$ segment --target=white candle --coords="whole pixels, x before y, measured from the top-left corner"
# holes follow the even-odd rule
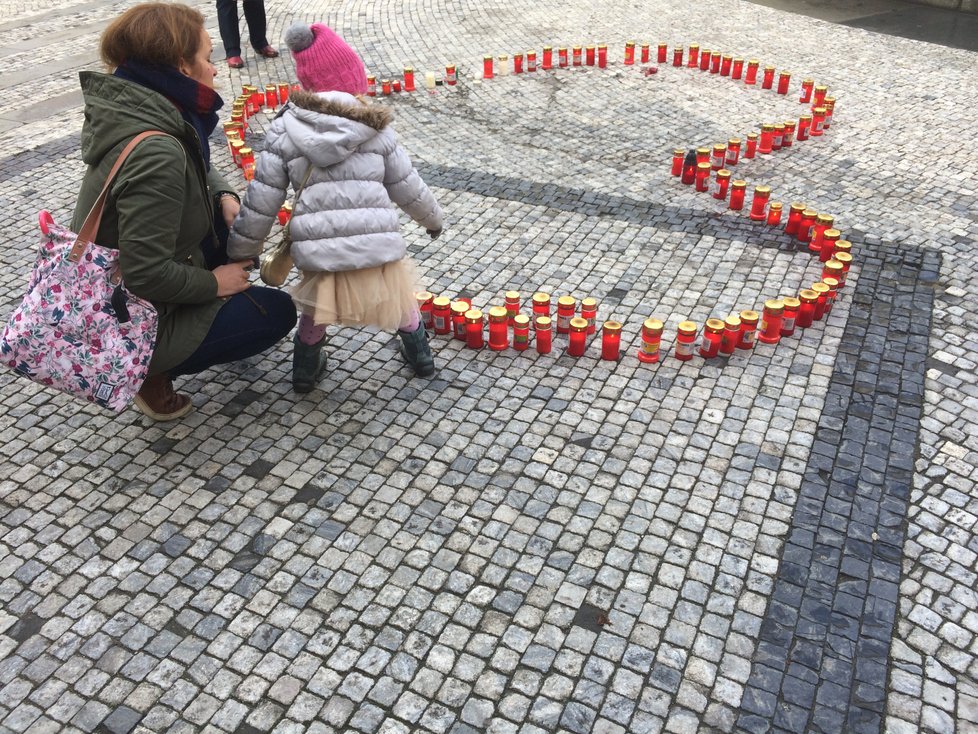
[[[425,87],[430,90],[434,90],[436,85],[436,77],[434,72],[430,71],[425,72]]]

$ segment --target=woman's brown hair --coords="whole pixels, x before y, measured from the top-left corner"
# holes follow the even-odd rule
[[[100,55],[103,62],[110,68],[118,67],[128,60],[135,60],[148,64],[178,67],[180,63],[193,59],[199,49],[201,38],[200,32],[204,25],[204,17],[199,11],[186,5],[173,3],[150,2],[136,5],[128,9],[108,26],[102,34],[100,44]]]

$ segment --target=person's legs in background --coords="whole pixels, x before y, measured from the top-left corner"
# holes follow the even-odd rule
[[[219,30],[225,50],[228,65],[235,69],[243,67],[241,56],[239,20],[237,9],[237,0],[217,0],[216,4]],[[262,32],[264,35],[264,22]]]
[[[264,0],[242,0],[243,9],[248,28],[250,42],[255,51],[260,55],[267,58],[273,58],[279,55],[277,50],[269,44],[266,34],[267,24]]]

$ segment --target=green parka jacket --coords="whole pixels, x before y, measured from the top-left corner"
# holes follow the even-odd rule
[[[162,95],[141,86],[107,74],[83,71],[79,76],[85,101],[85,118],[81,139],[82,159],[88,166],[77,200],[71,229],[77,232],[94,203],[116,158],[132,137],[146,130],[159,130],[174,137],[154,136],[140,143],[130,155],[113,183],[95,241],[100,245],[120,249],[120,267],[124,283],[132,293],[153,303],[160,315],[156,348],[150,366],[150,375],[168,371],[189,357],[202,342],[225,298],[218,298],[216,277],[206,268],[200,248],[202,240],[217,242],[213,219],[214,196],[233,190],[212,166],[207,174],[196,132],[181,116],[176,107]]]

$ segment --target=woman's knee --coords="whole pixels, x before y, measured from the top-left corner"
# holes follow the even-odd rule
[[[254,286],[248,290],[265,309],[270,319],[279,326],[283,335],[289,332],[296,325],[297,319],[296,309],[290,295],[286,292],[278,289]]]

